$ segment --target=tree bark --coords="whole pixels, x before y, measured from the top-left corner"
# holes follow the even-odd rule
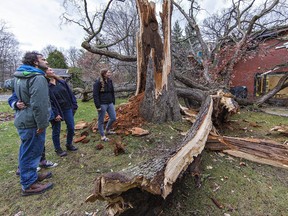
[[[212,89],[205,86],[203,86],[197,83],[190,79],[179,74],[175,74],[175,78],[182,83],[189,87],[194,89],[198,89],[204,91],[208,91]]]
[[[137,39],[137,73],[138,75],[136,95],[145,91],[145,95],[140,108],[140,112],[143,118],[147,121],[160,123],[168,121],[175,121],[180,120],[180,111],[177,97],[174,85],[173,76],[171,72],[171,52],[170,48],[171,32],[171,24],[172,4],[170,0],[166,0],[163,2],[161,15],[164,41],[163,43],[159,32],[159,28],[155,13],[155,3],[144,0],[137,0],[137,5],[140,22],[140,30]]]

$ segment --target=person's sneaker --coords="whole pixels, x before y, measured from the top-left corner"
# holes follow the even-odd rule
[[[116,134],[116,132],[111,130],[107,130],[109,131],[106,131],[106,135],[111,135]]]
[[[60,149],[56,149],[55,151],[58,156],[62,157],[67,156],[67,152],[62,150],[62,148],[58,148]]]
[[[28,189],[22,190],[22,196],[26,196],[39,194],[43,193],[48,190],[53,188],[53,183],[41,184],[39,183],[35,183],[31,185]]]
[[[40,182],[44,180],[52,177],[52,173],[51,172],[48,172],[44,173],[38,174],[38,179],[36,180]]]
[[[79,149],[71,144],[70,145],[66,145],[66,149],[69,151],[75,151]]]
[[[108,142],[109,141],[109,137],[108,139],[105,135],[104,137],[101,137],[101,141]]]
[[[40,162],[39,166],[42,168],[50,168],[55,167],[59,164],[57,163],[53,163],[52,161],[46,160],[44,160]]]

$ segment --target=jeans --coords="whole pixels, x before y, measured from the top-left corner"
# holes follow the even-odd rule
[[[114,122],[116,121],[116,114],[115,109],[113,103],[109,103],[111,104],[101,104],[101,111],[98,112],[98,128],[99,132],[102,137],[105,135],[104,132],[104,120],[106,112],[108,113],[109,119],[109,120],[106,126],[106,131],[108,131],[110,130],[113,123]]]
[[[41,155],[43,152],[43,147],[44,149],[46,131],[45,130],[40,134],[36,134],[37,130],[37,128],[31,128],[27,129],[18,129],[18,133],[20,137],[21,141],[21,143],[19,151],[19,159],[20,181],[21,186],[22,184],[22,189],[24,190],[29,188],[32,184],[36,182],[38,178],[37,169],[38,166],[40,161]]]
[[[43,151],[41,155],[40,162],[43,161],[47,160],[46,159],[46,155],[45,150],[46,152],[45,148],[45,144],[43,150]]]
[[[63,115],[65,123],[66,123],[67,129],[66,145],[71,145],[73,140],[74,132],[74,118],[72,109],[67,109],[69,110],[63,110]],[[52,121],[52,138],[55,150],[56,150],[60,148],[60,139],[61,125],[61,121]]]

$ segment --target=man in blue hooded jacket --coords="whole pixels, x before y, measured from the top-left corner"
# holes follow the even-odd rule
[[[49,125],[50,107],[49,93],[44,71],[48,67],[48,63],[41,53],[33,52],[26,52],[22,61],[23,65],[18,68],[14,74],[14,90],[17,97],[20,100],[25,104],[25,109],[16,110],[14,125],[17,129],[21,142],[19,153],[20,182],[22,187],[22,195],[24,196],[42,193],[53,187],[52,183],[41,184],[39,182],[52,176],[51,172],[41,174],[37,175],[37,169],[43,150],[45,142],[46,129]]]

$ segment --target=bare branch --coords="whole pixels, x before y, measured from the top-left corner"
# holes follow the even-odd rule
[[[111,58],[117,59],[123,61],[131,62],[135,62],[137,59],[137,57],[135,56],[128,56],[122,55],[116,52],[106,50],[97,48],[98,47],[93,47],[86,41],[84,41],[81,46],[88,51],[92,53],[100,55],[104,55]]]
[[[93,32],[94,33],[90,35],[86,41],[89,43],[89,41],[90,43],[92,39],[95,38],[96,35],[100,33],[104,23],[105,19],[105,17],[113,0],[109,0],[109,1],[103,13],[102,17],[101,22],[97,31],[95,33],[94,30],[92,30]],[[89,19],[88,13],[87,15],[87,19]],[[93,29],[93,25],[92,28]],[[85,1],[86,3],[86,0]]]

